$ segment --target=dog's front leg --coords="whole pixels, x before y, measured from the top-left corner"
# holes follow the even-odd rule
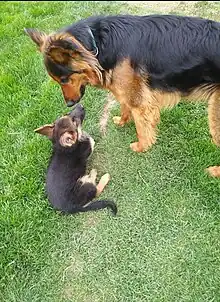
[[[123,103],[120,103],[121,115],[122,116],[114,116],[113,118],[113,122],[117,125],[122,127],[123,126],[127,123],[132,119],[131,109],[130,108],[127,104]]]
[[[138,141],[131,144],[130,146],[133,151],[138,152],[143,152],[148,150],[156,141],[156,127],[160,119],[160,113],[158,108],[157,107],[153,108],[150,108],[146,105],[141,105],[140,107],[136,107],[132,108],[132,113],[136,128],[137,133]]]
[[[217,90],[210,98],[208,104],[208,117],[210,133],[214,144],[219,147],[220,145],[220,90]]]

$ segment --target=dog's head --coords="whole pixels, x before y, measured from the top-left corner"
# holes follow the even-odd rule
[[[72,147],[76,147],[78,142],[79,142],[82,135],[82,131],[81,127],[84,119],[85,117],[85,111],[82,105],[81,104],[77,104],[73,110],[68,114],[58,119],[52,124],[47,124],[41,127],[34,130],[35,132],[46,136],[57,146],[61,146],[67,148]]]
[[[33,29],[25,29],[25,31],[30,38],[36,43],[43,56],[46,69],[51,78],[60,84],[64,98],[68,107],[72,106],[80,100],[84,94],[86,85],[88,84],[96,86],[102,85],[103,81],[102,72],[103,70],[92,51],[88,51],[78,40],[68,33],[60,33],[48,35]]]

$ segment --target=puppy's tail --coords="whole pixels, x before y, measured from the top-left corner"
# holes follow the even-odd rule
[[[92,201],[92,202],[85,206],[80,208],[79,211],[81,212],[94,211],[106,208],[109,208],[114,216],[117,214],[117,206],[114,201],[108,200],[95,200],[97,201]]]

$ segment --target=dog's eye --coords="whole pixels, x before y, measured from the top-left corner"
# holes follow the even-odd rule
[[[67,78],[61,78],[60,81],[61,84],[67,84],[69,81],[69,79]]]
[[[84,72],[80,70],[78,70],[78,71],[74,70],[73,72],[72,70],[72,74],[80,74]]]

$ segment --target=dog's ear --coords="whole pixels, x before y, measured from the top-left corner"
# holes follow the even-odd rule
[[[45,125],[34,130],[34,132],[35,132],[48,137],[50,139],[52,139],[53,136],[54,124],[49,124]]]
[[[80,46],[80,44],[73,40],[68,37],[62,36],[56,36],[58,37],[53,37],[50,42],[50,44],[47,50],[47,55],[49,56],[55,61],[62,64],[65,64],[72,58],[80,60],[82,56],[82,49]]]
[[[25,32],[39,48],[41,51],[41,48],[43,44],[46,39],[47,35],[43,32],[37,31],[39,30],[29,28],[25,28],[24,30]]]

